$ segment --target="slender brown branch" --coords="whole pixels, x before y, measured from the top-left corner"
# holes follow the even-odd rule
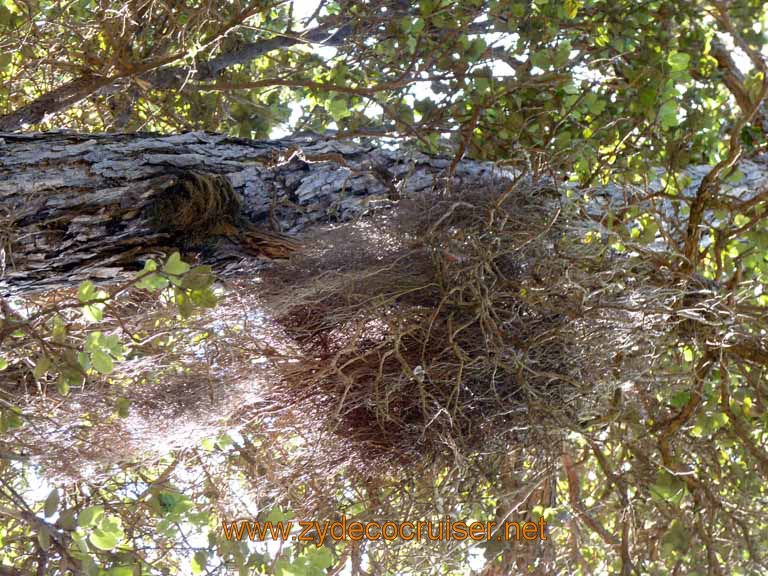
[[[578,476],[576,472],[572,458],[568,453],[562,453],[561,460],[568,481],[569,501],[574,510],[578,516],[588,527],[599,535],[605,543],[616,549],[620,549],[620,544],[614,535],[609,532],[595,519],[588,513],[581,502],[580,493],[580,485]]]

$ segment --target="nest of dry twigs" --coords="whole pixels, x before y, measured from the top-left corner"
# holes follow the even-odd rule
[[[409,461],[426,458],[458,461],[520,442],[540,441],[552,431],[575,424],[597,388],[611,388],[606,376],[613,353],[609,345],[616,322],[597,318],[583,307],[583,290],[590,277],[599,275],[602,260],[569,237],[569,217],[554,191],[528,183],[506,181],[486,184],[482,189],[436,193],[402,201],[394,210],[359,224],[333,229],[305,243],[315,249],[270,273],[265,285],[268,311],[300,346],[307,359],[285,365],[278,393],[293,401],[304,399],[327,415],[325,425],[370,457],[383,456]]]

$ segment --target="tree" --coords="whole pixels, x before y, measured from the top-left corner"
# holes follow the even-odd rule
[[[298,18],[299,3],[115,4],[6,2],[0,5],[0,77],[1,258],[0,377],[0,573],[23,574],[285,573],[468,573],[755,574],[765,572],[764,488],[768,462],[765,440],[766,287],[765,97],[765,10],[755,1],[711,2],[326,2]],[[310,541],[287,542],[278,549],[236,541],[232,519],[425,522],[443,519],[546,524],[548,540],[498,539],[332,541],[318,524]],[[264,140],[292,114],[290,138]]]
[[[452,178],[462,186],[474,186],[495,171],[493,164],[467,161],[453,167],[453,174],[447,174],[445,160],[432,158],[415,150],[385,151],[370,143],[342,143],[315,135],[269,142],[257,142],[201,133],[168,136],[132,135],[87,135],[62,133],[37,135],[4,135],[4,152],[11,161],[1,187],[8,220],[5,282],[10,290],[58,287],[88,279],[114,279],[121,271],[139,268],[152,252],[170,247],[214,258],[227,253],[226,246],[215,247],[210,242],[218,240],[241,247],[241,255],[248,252],[248,240],[253,242],[274,227],[296,234],[313,224],[347,221],[373,207],[435,186],[440,179]],[[254,246],[250,252],[270,256],[268,247]],[[262,233],[252,228],[249,237],[239,237],[252,224],[261,226]],[[190,181],[197,174],[212,181],[208,188],[205,181]],[[49,163],[54,157],[59,159],[52,168]]]

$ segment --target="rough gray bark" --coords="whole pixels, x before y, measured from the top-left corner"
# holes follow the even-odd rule
[[[156,196],[190,171],[224,175],[243,199],[243,210],[250,220],[261,227],[295,235],[315,224],[349,220],[374,206],[389,203],[398,196],[428,189],[446,178],[452,159],[430,157],[417,152],[385,150],[371,143],[342,142],[311,135],[268,142],[246,140],[199,132],[168,136],[145,134],[80,134],[59,132],[36,134],[0,134],[0,268],[0,292],[5,295],[73,285],[85,279],[110,280],[141,267],[144,259],[184,246],[185,239],[158,228],[146,212]],[[501,173],[493,164],[465,161],[458,164],[451,179],[455,185],[470,185]]]

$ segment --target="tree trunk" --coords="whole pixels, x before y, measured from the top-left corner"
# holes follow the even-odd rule
[[[239,238],[238,254],[283,255],[265,248],[275,238],[284,238],[267,232],[296,235],[317,224],[348,220],[378,205],[386,205],[404,194],[427,189],[444,180],[451,168],[451,159],[430,157],[415,151],[381,149],[372,144],[335,141],[314,134],[268,142],[247,140],[200,132],[166,136],[147,134],[80,134],[59,132],[30,134],[0,134],[0,293],[6,295],[71,286],[85,279],[113,280],[142,267],[144,259],[177,249],[209,260],[221,257],[223,239]],[[455,186],[476,183],[498,172],[493,164],[462,161],[456,166],[451,180]],[[261,229],[257,250],[242,250],[245,235],[253,236],[256,225]],[[213,182],[205,197],[195,198],[188,187],[196,182]],[[214,211],[203,213],[188,212],[189,206]],[[218,187],[229,189],[230,199]]]

